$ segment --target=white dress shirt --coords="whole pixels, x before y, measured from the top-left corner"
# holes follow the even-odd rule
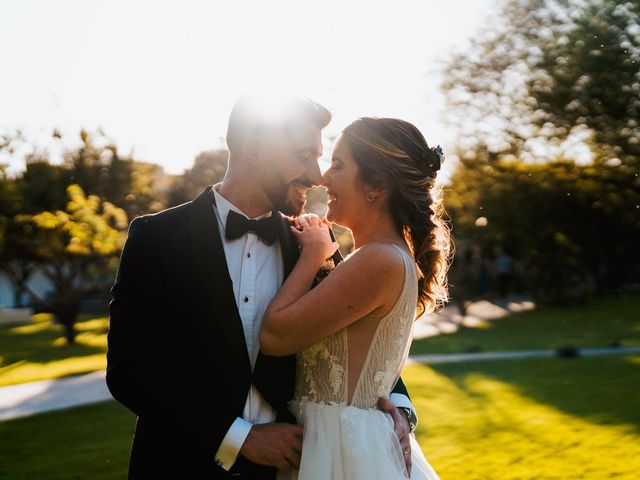
[[[255,234],[250,232],[234,240],[226,240],[225,229],[228,212],[232,210],[250,218],[217,192],[218,183],[212,190],[216,205],[215,211],[222,240],[227,265],[232,282],[235,299],[243,326],[243,329],[252,369],[258,356],[260,331],[264,314],[271,300],[283,283],[284,277],[283,259],[279,240],[268,246]],[[216,453],[215,458],[216,463],[226,470],[230,469],[237,459],[240,450],[253,425],[275,422],[276,412],[264,399],[255,386],[251,385],[245,405],[242,418],[238,417],[231,426]],[[390,399],[397,407],[406,407],[413,410],[411,403],[405,395],[391,394]],[[271,212],[255,218],[256,219],[270,216]]]
[[[284,275],[283,260],[279,240],[270,245],[265,244],[255,233],[250,232],[234,240],[227,240],[224,233],[228,212],[232,210],[243,215],[249,217],[218,193],[214,186],[213,191],[216,204],[216,215],[230,277],[233,283],[233,289],[236,303],[242,323],[250,361],[253,369],[259,352],[259,340],[262,321],[266,309],[282,284]],[[235,462],[239,452],[253,424],[272,423],[276,417],[276,412],[264,399],[255,386],[251,385],[243,412],[243,417],[235,420],[222,442],[215,456],[216,462],[228,471]],[[271,216],[269,213],[255,219]]]

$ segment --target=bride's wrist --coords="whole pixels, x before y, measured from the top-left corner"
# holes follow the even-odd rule
[[[323,252],[312,249],[307,248],[303,248],[301,252],[301,260],[306,263],[313,267],[316,271],[323,265],[326,259],[322,257],[324,256]]]

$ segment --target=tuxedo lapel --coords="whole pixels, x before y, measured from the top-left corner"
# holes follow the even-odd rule
[[[229,342],[240,355],[244,367],[250,372],[251,367],[241,320],[235,300],[232,281],[229,274],[223,245],[215,213],[213,208],[211,186],[208,186],[192,203],[189,220],[189,231],[190,241],[203,286],[206,291],[212,308],[215,312],[221,326],[227,335]]]
[[[338,248],[331,258],[333,261],[335,266],[337,266],[342,260],[343,262],[343,258],[339,249]],[[332,240],[332,241],[336,242],[337,241],[335,237],[334,233],[332,229],[329,229],[330,236]]]
[[[297,242],[290,231],[290,227],[294,223],[279,212],[273,212],[280,217],[278,237],[280,242],[280,246],[282,254],[284,270],[284,279],[286,279],[291,272],[297,261],[299,254],[299,250]]]

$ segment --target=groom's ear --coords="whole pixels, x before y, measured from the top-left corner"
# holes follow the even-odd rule
[[[260,156],[262,152],[262,146],[258,138],[252,136],[245,139],[243,143],[243,155],[244,159],[252,165],[257,166],[260,162]]]

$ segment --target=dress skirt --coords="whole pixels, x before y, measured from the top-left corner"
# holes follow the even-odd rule
[[[343,404],[310,402],[292,402],[291,408],[299,423],[304,426],[303,448],[301,459],[300,470],[279,474],[278,480],[369,480],[376,479],[385,480],[408,479],[401,446],[393,428],[393,422],[390,415],[377,409],[365,409]],[[424,456],[413,434],[411,434],[412,460],[412,473],[410,478],[414,480],[439,480],[438,476]]]

